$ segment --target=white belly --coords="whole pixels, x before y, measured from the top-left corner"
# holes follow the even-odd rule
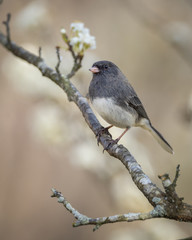
[[[96,111],[100,114],[102,118],[110,124],[122,128],[130,127],[135,125],[137,116],[136,111],[135,114],[132,114],[124,109],[120,107],[114,103],[113,99],[109,98],[105,99],[106,98],[97,98],[92,101],[92,104]]]

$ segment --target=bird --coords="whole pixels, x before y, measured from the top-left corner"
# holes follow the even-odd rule
[[[93,76],[89,86],[89,90],[88,92],[89,98],[93,107],[106,122],[110,124],[109,126],[103,129],[107,130],[114,126],[125,129],[121,135],[115,140],[115,143],[118,143],[121,138],[131,127],[140,127],[146,130],[151,133],[164,150],[172,154],[174,153],[172,148],[159,131],[154,128],[148,116],[142,103],[136,93],[134,89],[131,85],[126,77],[118,67],[113,62],[105,60],[95,62],[89,70],[92,72]]]

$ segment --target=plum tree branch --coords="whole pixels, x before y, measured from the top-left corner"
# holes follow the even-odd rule
[[[192,206],[183,202],[183,198],[179,198],[175,191],[176,184],[179,174],[179,169],[176,175],[174,182],[172,183],[168,175],[168,174],[160,176],[165,192],[158,188],[143,171],[141,167],[127,149],[123,145],[111,144],[109,148],[108,147],[112,140],[110,135],[103,133],[99,139],[99,141],[109,154],[121,161],[129,172],[135,184],[138,188],[145,196],[153,207],[152,211],[148,213],[133,213],[101,218],[89,218],[81,214],[76,210],[67,202],[61,193],[54,189],[52,189],[53,193],[53,197],[57,197],[60,203],[62,203],[74,216],[77,220],[74,224],[74,226],[89,225],[87,224],[95,225],[95,229],[104,224],[113,222],[143,220],[151,218],[163,217],[180,221],[192,222]],[[7,36],[0,32],[0,44],[17,57],[22,59],[38,68],[42,75],[50,79],[51,80],[64,90],[69,100],[74,102],[81,112],[86,122],[95,135],[96,137],[102,128],[102,127],[89,105],[86,98],[82,96],[75,86],[71,83],[70,79],[78,70],[81,66],[81,62],[84,56],[74,55],[73,51],[69,48],[70,51],[74,60],[74,64],[70,73],[66,77],[60,74],[59,67],[61,61],[60,56],[59,49],[57,49],[58,62],[55,70],[46,65],[45,61],[41,58],[41,50],[39,50],[39,56],[28,51],[11,41],[9,31],[7,31]],[[7,18],[6,27],[6,29],[9,29],[9,22]],[[168,182],[168,185],[164,184]]]

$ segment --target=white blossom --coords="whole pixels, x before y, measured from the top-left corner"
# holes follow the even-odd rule
[[[72,46],[77,45],[75,44],[79,43],[79,48],[80,52],[82,50],[84,45],[86,45],[88,49],[89,48],[94,49],[96,48],[96,44],[95,37],[90,35],[89,33],[85,33],[85,35],[83,32],[79,32],[78,37],[75,37],[71,38],[70,42]]]
[[[96,47],[96,41],[94,36],[91,36],[90,31],[89,29],[84,27],[84,23],[80,22],[74,22],[76,23],[71,23],[70,27],[71,29],[71,33],[69,39],[68,37],[65,39],[66,32],[65,29],[61,29],[61,32],[65,42],[69,41],[69,44],[73,47],[73,51],[78,54],[83,55],[86,49],[95,49]]]
[[[66,30],[63,28],[60,30],[61,34],[66,34]]]
[[[70,39],[70,44],[73,46],[80,42],[81,41],[79,37],[74,37]]]
[[[75,26],[71,24],[74,28],[75,29],[79,29],[76,33],[76,35],[70,39],[70,43],[77,51],[77,47],[80,52],[85,50],[89,48],[91,49],[95,49],[96,48],[96,44],[95,37],[90,35],[90,32],[88,28],[83,28],[84,24],[78,25],[80,26]]]
[[[87,28],[83,28],[81,32],[84,34],[90,34],[90,30]]]
[[[84,28],[84,23],[78,22],[74,23],[71,23],[70,28],[71,26],[72,31],[76,32],[77,31],[82,31]]]

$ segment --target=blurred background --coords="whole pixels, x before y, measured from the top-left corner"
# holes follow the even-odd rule
[[[62,192],[69,202],[82,213],[90,217],[97,217],[132,212],[145,212],[152,209],[145,198],[132,182],[129,174],[121,163],[114,158],[109,157],[107,153],[102,154],[102,147],[97,146],[95,137],[85,122],[76,106],[68,101],[63,91],[49,80],[43,77],[37,69],[12,55],[0,45],[0,187],[1,191],[0,204],[0,238],[5,240],[16,239],[79,239],[135,240],[144,239],[153,240],[185,238],[192,235],[192,224],[161,219],[149,220],[144,222],[124,223],[105,225],[93,234],[91,226],[72,228],[74,218],[54,199],[50,198],[52,186]],[[166,173],[173,179],[177,165],[181,164],[181,174],[177,186],[178,195],[185,198],[185,202],[192,204],[192,195],[191,188],[192,176],[191,172],[192,166],[192,64],[192,1],[142,0],[99,0],[95,1],[85,0],[58,0],[52,1],[4,0],[0,7],[0,21],[5,20],[8,12],[12,13],[11,26],[11,37],[15,42],[38,55],[38,48],[42,46],[42,56],[48,65],[54,68],[57,62],[55,46],[65,46],[60,34],[62,26],[69,31],[70,23],[81,20],[96,38],[97,48],[86,53],[81,70],[72,80],[84,96],[87,94],[89,84],[92,77],[88,69],[95,61],[104,59],[114,61],[126,75],[140,97],[154,126],[163,134],[176,152],[173,156],[164,151],[146,131],[135,128],[130,130],[121,141],[132,153],[152,181],[162,188],[158,175]],[[72,65],[72,58],[63,48],[60,53],[63,57],[61,71],[67,75]],[[113,128],[110,131],[115,139],[121,133],[122,129]],[[104,126],[108,125],[99,118]],[[2,24],[0,30],[5,31]]]

